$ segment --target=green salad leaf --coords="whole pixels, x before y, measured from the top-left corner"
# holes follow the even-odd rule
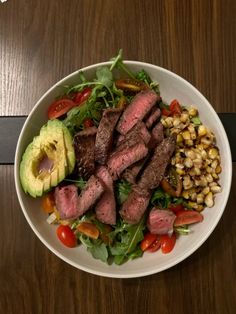
[[[132,188],[130,183],[124,180],[120,180],[115,182],[115,187],[116,197],[119,205],[121,205],[128,197],[130,193]]]

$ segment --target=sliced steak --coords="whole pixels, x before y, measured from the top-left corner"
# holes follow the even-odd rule
[[[96,137],[95,148],[95,161],[103,165],[105,164],[112,145],[113,139],[113,133],[117,123],[122,111],[121,109],[116,108],[114,109],[108,109],[104,110],[103,115],[99,124]]]
[[[144,90],[146,91],[142,91],[136,95],[128,106],[123,113],[120,120],[119,121],[116,130],[121,134],[126,134],[136,123],[144,118],[152,108],[158,100],[160,98],[154,91],[150,90]]]
[[[96,175],[99,179],[103,183],[105,190],[103,194],[97,204],[95,208],[96,215],[97,219],[103,223],[108,224],[114,225],[116,222],[116,203],[114,195],[113,185],[113,181],[111,176],[109,172],[106,167],[102,166],[101,166],[96,170]]]
[[[159,108],[155,106],[154,106],[151,111],[150,115],[148,117],[145,122],[146,126],[148,129],[152,128],[152,127],[156,121],[160,118],[161,114],[161,112],[160,108]]]
[[[75,185],[71,184],[63,187],[56,187],[54,194],[55,200],[56,209],[58,210],[61,219],[72,219],[77,218],[78,214],[78,208],[77,204],[78,200],[78,189]]]
[[[124,147],[123,149],[119,149],[114,151],[108,160],[107,165],[108,165],[108,169],[114,181],[115,180],[116,180],[124,170],[128,167],[146,156],[148,152],[148,149],[143,141],[139,143],[135,143],[131,146]]]
[[[85,187],[81,192],[78,198],[78,204],[77,202],[78,210],[78,217],[82,216],[82,215],[96,203],[101,196],[104,191],[104,187],[102,183],[96,176],[92,175],[87,182]]]
[[[128,223],[133,224],[137,224],[140,220],[142,217],[148,206],[151,195],[151,193],[146,191],[141,191],[136,189],[131,192],[127,200],[123,203],[122,208],[120,212],[121,217]]]
[[[133,184],[136,182],[136,178],[141,170],[145,162],[146,158],[143,159],[137,162],[129,167],[123,172],[122,177],[123,178],[130,183]]]
[[[174,213],[172,211],[168,210],[162,210],[155,208],[154,208],[150,211],[149,216],[147,222],[147,226],[150,232],[154,234],[158,234],[160,235],[165,234],[169,234],[173,232],[173,225],[176,217]]]
[[[139,187],[142,188],[149,190],[158,187],[164,175],[166,168],[173,153],[175,149],[175,139],[172,135],[171,137],[165,138],[156,148],[150,161],[145,168],[141,177],[138,183]]]
[[[164,138],[164,135],[163,126],[161,122],[159,122],[152,130],[151,134],[151,138],[148,145],[151,149],[155,148],[159,143],[161,143]]]
[[[77,172],[78,176],[82,176],[85,179],[87,179],[94,173],[95,167],[94,157],[95,141],[97,131],[97,127],[89,127],[91,128],[87,128],[82,131],[78,132],[74,137],[73,145],[74,145],[76,159],[77,165]]]

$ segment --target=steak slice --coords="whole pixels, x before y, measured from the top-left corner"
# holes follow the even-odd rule
[[[123,203],[122,208],[119,212],[124,221],[131,224],[137,224],[140,220],[142,217],[148,206],[151,195],[151,192],[146,191],[142,191],[138,189],[136,189],[132,191],[128,197],[128,199]]]
[[[161,143],[164,138],[164,135],[163,126],[161,122],[160,122],[156,124],[156,125],[152,130],[151,134],[151,138],[149,142],[148,147],[152,149],[156,147],[159,143]]]
[[[133,143],[133,145],[129,147],[129,146],[114,151],[108,160],[107,164],[108,168],[109,171],[113,179],[114,180],[118,180],[117,179],[124,170],[128,167],[146,156],[148,152],[148,149],[143,141],[139,143]]]
[[[139,121],[143,119],[152,108],[158,100],[160,97],[153,91],[148,89],[140,92],[136,95],[128,106],[123,113],[120,119],[116,128],[119,133],[121,134],[125,134]]]
[[[87,179],[93,174],[95,170],[94,153],[95,143],[95,139],[97,131],[97,127],[89,127],[77,133],[74,137],[73,143],[75,151],[76,160],[77,168],[77,174],[85,179]]]
[[[142,141],[147,145],[150,140],[151,136],[149,132],[146,127],[145,123],[141,121],[138,121],[136,125],[123,136],[122,134],[119,138],[117,144],[118,148],[116,149],[123,149],[124,147],[128,147],[135,143]]]
[[[95,146],[95,161],[103,165],[105,164],[112,145],[113,139],[113,133],[116,126],[118,120],[121,114],[122,110],[118,108],[114,108],[116,109],[108,109],[104,110],[103,115],[99,124],[96,137]]]
[[[97,204],[95,208],[96,215],[97,219],[103,223],[112,225],[116,224],[116,203],[114,195],[113,182],[112,178],[109,172],[106,167],[102,166],[101,166],[96,170],[96,175],[103,184],[105,189],[104,193],[103,194]]]
[[[145,158],[141,160],[132,165],[126,169],[125,170],[122,175],[122,179],[123,178],[127,181],[132,184],[135,184],[136,180],[136,178],[141,170],[146,160],[146,158]]]
[[[96,203],[101,196],[104,191],[104,187],[103,184],[96,176],[92,175],[87,182],[85,187],[81,192],[78,198],[77,207],[78,205],[78,217],[82,216],[82,215]]]
[[[160,108],[159,108],[155,106],[154,106],[151,111],[150,115],[148,117],[145,122],[147,128],[150,129],[159,118],[161,116],[161,112]]]
[[[150,232],[154,234],[159,234],[159,235],[171,233],[173,232],[173,226],[176,216],[172,211],[154,208],[150,211],[147,222],[147,226]]]
[[[171,137],[165,138],[156,148],[150,161],[145,168],[141,177],[137,185],[141,188],[149,190],[158,187],[164,175],[166,168],[173,153],[175,149],[175,139],[172,135]]]
[[[78,200],[78,189],[75,185],[71,184],[66,186],[60,187],[56,187],[54,193],[56,209],[58,210],[61,219],[73,219],[78,217],[78,208],[77,204]]]

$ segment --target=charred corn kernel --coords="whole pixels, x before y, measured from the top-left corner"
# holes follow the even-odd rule
[[[218,160],[216,159],[215,158],[211,164],[211,168],[216,169],[216,168],[218,164]]]
[[[198,129],[198,136],[202,136],[201,137],[206,135],[207,133],[207,129],[204,125],[200,125]]]
[[[183,138],[181,134],[178,134],[176,140],[177,143],[179,143],[183,142]]]
[[[173,120],[173,125],[174,127],[178,127],[179,126],[181,122],[179,118],[177,117],[176,116]]]
[[[189,115],[193,117],[197,115],[198,113],[197,109],[194,107],[192,106],[188,109]]]
[[[191,159],[188,157],[187,157],[184,162],[185,167],[190,168],[193,166],[193,162],[192,159]]]
[[[191,134],[191,139],[194,140],[197,138],[196,132],[192,133]]]
[[[198,194],[196,199],[197,203],[198,204],[202,204],[204,201],[204,196],[201,192],[200,194]]]
[[[209,166],[207,166],[206,169],[207,173],[211,174],[213,171],[213,169]]]
[[[190,140],[191,139],[190,132],[188,131],[183,131],[182,134],[183,139],[186,140]]]
[[[189,117],[188,113],[184,112],[183,112],[180,117],[180,121],[183,123],[187,122],[189,118]]]
[[[163,127],[167,128],[168,126],[166,122],[166,119],[163,119],[162,117],[161,122],[163,126]]]
[[[194,151],[192,150],[186,150],[185,155],[186,153],[186,156],[193,160],[196,158],[196,155]]]
[[[184,169],[184,164],[177,163],[175,166],[177,167],[175,168]]]
[[[202,187],[206,187],[208,182],[207,181],[204,175],[203,174],[200,178],[200,184],[198,184]]]
[[[218,174],[217,174],[213,172],[212,174],[211,174],[214,179],[218,180],[219,177]]]
[[[165,120],[165,121],[167,125],[168,128],[169,126],[169,128],[173,126],[173,117],[167,117]]]
[[[198,204],[197,208],[195,210],[199,212],[200,212],[204,209],[203,205],[199,204]]]
[[[222,170],[220,165],[218,165],[215,170],[216,175],[217,174],[221,173]]]
[[[213,186],[211,188],[211,192],[215,194],[216,193],[218,193],[222,191],[222,188],[218,185]]]
[[[194,166],[197,167],[201,167],[202,165],[202,160],[197,158],[198,159],[194,159],[193,162]]]
[[[218,150],[215,148],[210,148],[208,152],[208,154],[209,158],[214,159],[218,156]]]
[[[191,193],[190,192],[190,197],[192,201],[196,201],[197,197],[197,193],[195,192]]]
[[[214,182],[209,183],[209,187],[211,188],[211,187],[219,185],[217,183],[213,181]]]
[[[196,202],[188,201],[188,204],[191,208],[196,209],[197,209],[198,205]]]
[[[185,144],[188,146],[193,146],[193,140],[189,139],[187,139],[186,141],[185,139]]]
[[[205,203],[207,207],[212,207],[214,204],[213,200],[213,196],[212,192],[210,192],[205,196],[204,203]]]
[[[206,187],[202,190],[202,192],[205,196],[206,195],[210,192],[210,188],[208,186]]]
[[[194,169],[195,175],[199,176],[200,174],[201,176],[201,169],[195,166]]]
[[[212,174],[207,174],[206,177],[207,182],[209,183],[213,182],[213,179]]]
[[[185,173],[184,169],[176,168],[176,173],[180,175],[185,175]]]
[[[193,187],[193,181],[191,180],[189,175],[185,175],[183,179],[183,186],[185,190],[189,189]]]
[[[202,145],[203,143],[204,148],[208,148],[212,143],[212,141],[208,138],[210,137],[202,137],[201,140]]]
[[[183,190],[182,195],[183,198],[188,199],[189,199],[190,195],[189,196],[189,191],[187,190]]]

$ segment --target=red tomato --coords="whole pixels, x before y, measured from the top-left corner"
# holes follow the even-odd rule
[[[88,87],[86,88],[80,92],[77,92],[73,98],[73,100],[77,105],[81,105],[84,101],[88,99],[92,91],[92,89]]]
[[[161,236],[157,235],[157,239],[148,247],[146,251],[150,252],[153,253],[151,252],[156,252],[161,246]]]
[[[164,108],[162,110],[162,115],[166,116],[170,116],[171,115],[171,111],[168,110]]]
[[[176,241],[176,236],[174,232],[172,235],[173,236],[166,235],[162,235],[161,238],[160,243],[161,241],[161,249],[162,253],[166,254],[172,251],[175,245]]]
[[[174,226],[179,226],[191,224],[195,223],[200,222],[203,220],[203,215],[196,211],[192,210],[181,210],[176,214],[177,216],[174,223]]]
[[[180,115],[182,111],[181,108],[180,104],[179,103],[175,98],[171,103],[170,106],[170,110],[172,115]]]
[[[146,251],[157,239],[158,236],[155,234],[153,234],[149,232],[147,233],[146,233],[143,240],[141,241],[140,246],[140,247],[142,251]]]
[[[84,127],[87,128],[92,127],[94,124],[92,120],[90,119],[85,119],[83,123]]]
[[[173,211],[175,214],[176,214],[181,211],[184,211],[184,206],[181,204],[175,205],[171,204],[173,205],[170,205],[169,210]]]
[[[60,99],[55,101],[50,105],[50,106],[48,110],[48,118],[51,119],[55,119],[63,115],[69,111],[72,108],[77,105],[71,100],[69,99]]]
[[[60,241],[66,246],[71,248],[76,246],[77,243],[75,235],[71,229],[68,225],[60,225],[57,229],[57,235]]]

